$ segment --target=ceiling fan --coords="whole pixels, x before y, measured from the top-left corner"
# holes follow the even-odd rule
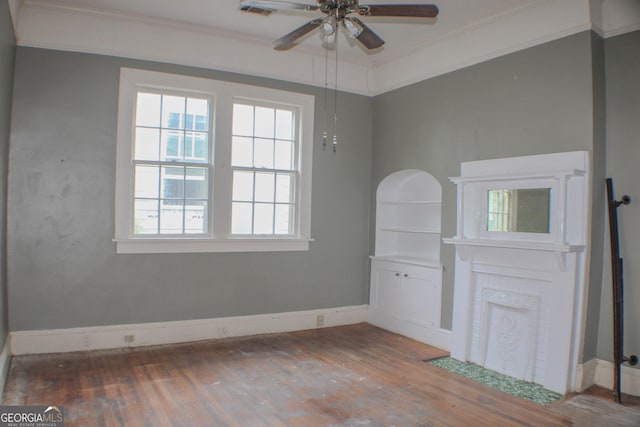
[[[320,12],[328,15],[323,18],[315,18],[273,42],[275,50],[287,50],[293,47],[299,39],[314,30],[318,28],[323,36],[330,37],[335,35],[338,25],[342,25],[350,37],[357,39],[366,49],[375,49],[380,47],[386,42],[357,17],[348,15],[355,14],[365,17],[401,17],[434,18],[439,14],[438,6],[431,4],[382,4],[360,5],[358,0],[318,0],[315,5],[302,4],[283,0],[240,0],[240,7],[242,11],[267,15],[279,11],[297,11]]]

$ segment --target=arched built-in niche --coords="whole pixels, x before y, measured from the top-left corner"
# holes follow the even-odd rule
[[[394,172],[382,180],[377,189],[376,202],[375,254],[372,258],[369,317],[369,322],[381,327],[438,347],[449,349],[449,333],[440,329],[442,282],[442,268],[440,261],[441,215],[441,184],[426,171],[411,169]]]
[[[381,181],[377,189],[376,210],[376,226],[375,257],[390,260],[439,267],[440,261],[441,203],[441,185],[434,177],[425,171],[412,169],[399,171],[391,174]]]

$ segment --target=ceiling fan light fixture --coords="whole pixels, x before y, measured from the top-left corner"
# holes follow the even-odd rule
[[[358,37],[362,33],[363,29],[358,25],[348,18],[343,19],[343,26],[346,30],[350,38],[354,39]]]
[[[336,33],[329,35],[325,35],[321,34],[322,46],[325,49],[330,50],[334,50],[336,45],[336,37],[337,33]]]
[[[323,20],[320,26],[320,32],[325,36],[330,36],[334,34],[335,34],[337,25],[335,16],[329,16]]]
[[[240,7],[242,11],[267,15],[280,10],[319,12],[327,16],[313,19],[305,24],[288,33],[274,42],[274,50],[287,50],[297,45],[298,40],[314,30],[318,30],[325,45],[328,38],[335,39],[338,23],[342,26],[347,36],[358,41],[365,48],[373,52],[385,44],[384,40],[356,16],[349,17],[350,14],[356,14],[363,17],[428,18],[436,18],[440,12],[436,4],[383,4],[361,5],[359,0],[317,0],[315,5],[299,3],[295,0],[240,0]]]

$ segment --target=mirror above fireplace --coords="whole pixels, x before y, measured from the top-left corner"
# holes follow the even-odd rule
[[[523,188],[519,189],[491,189],[487,191],[487,231],[492,232],[550,233],[550,220],[551,188]]]

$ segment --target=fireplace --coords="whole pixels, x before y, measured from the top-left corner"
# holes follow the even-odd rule
[[[536,320],[538,315],[538,303],[539,299],[535,296],[512,292],[504,289],[500,290],[488,288],[483,288],[480,300],[479,326],[475,332],[472,341],[472,351],[478,363],[490,369],[504,373],[511,376],[529,381],[533,381],[535,355],[538,333]]]
[[[589,159],[587,152],[573,152],[462,163],[462,176],[450,179],[458,186],[457,235],[443,241],[456,246],[454,307],[451,356],[457,359],[472,362],[513,377],[540,384],[551,390],[562,393],[572,391],[582,337],[585,255],[589,237],[588,216],[589,197],[588,174]]]

